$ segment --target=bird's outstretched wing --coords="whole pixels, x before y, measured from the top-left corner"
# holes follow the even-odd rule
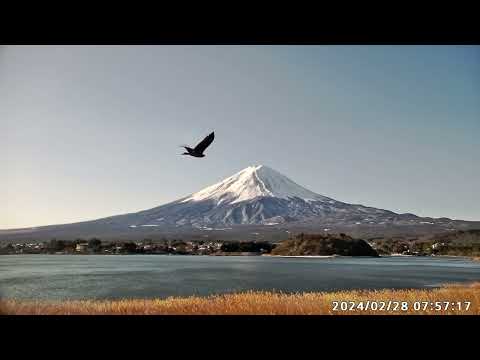
[[[214,138],[214,132],[212,132],[206,137],[198,144],[197,144],[195,148],[194,147],[195,152],[203,153],[208,146],[213,142]]]

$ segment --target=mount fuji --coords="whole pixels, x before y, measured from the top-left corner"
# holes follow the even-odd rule
[[[46,240],[55,237],[65,239],[96,236],[105,239],[137,239],[167,237],[198,239],[206,237],[228,239],[262,239],[271,240],[285,238],[286,234],[292,231],[311,231],[320,232],[339,231],[346,232],[354,236],[382,236],[404,234],[423,234],[456,230],[463,230],[480,227],[480,222],[474,222],[441,218],[424,218],[411,214],[399,214],[386,210],[343,202],[315,193],[297,184],[272,168],[262,165],[250,166],[227,178],[204,189],[173,202],[143,211],[78,223],[46,226],[26,229],[4,230],[0,231],[0,239],[25,239]]]

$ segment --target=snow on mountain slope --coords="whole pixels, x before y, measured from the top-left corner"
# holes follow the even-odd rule
[[[297,184],[278,172],[264,165],[248,167],[222,181],[193,194],[182,201],[183,202],[207,200],[213,200],[217,202],[217,205],[224,203],[234,204],[260,197],[270,197],[283,199],[298,198],[308,201],[334,201],[334,200],[320,195],[308,190]]]
[[[285,176],[266,166],[259,165],[248,167],[221,181],[200,191],[168,204],[132,215],[130,225],[161,224],[165,226],[192,226],[198,228],[203,226],[248,225],[275,225],[313,218],[329,218],[336,217],[341,219],[351,215],[356,216],[357,221],[369,215],[387,215],[392,213],[388,211],[361,206],[348,204],[317,194],[297,184]]]

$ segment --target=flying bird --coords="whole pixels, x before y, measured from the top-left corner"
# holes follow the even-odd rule
[[[185,152],[181,155],[189,155],[195,157],[202,157],[206,156],[203,153],[209,145],[213,142],[214,138],[214,131],[207,136],[199,143],[193,149],[187,146],[181,146],[183,147],[188,151],[186,152]]]

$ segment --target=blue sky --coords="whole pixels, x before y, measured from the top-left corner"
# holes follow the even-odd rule
[[[0,228],[8,228],[74,222],[151,208],[197,191],[250,165],[263,164],[274,168],[310,190],[343,201],[425,216],[480,220],[480,144],[480,46],[8,46],[0,48],[0,139],[1,145],[0,203]],[[217,137],[204,159],[181,157],[179,145],[194,144],[214,129]]]

